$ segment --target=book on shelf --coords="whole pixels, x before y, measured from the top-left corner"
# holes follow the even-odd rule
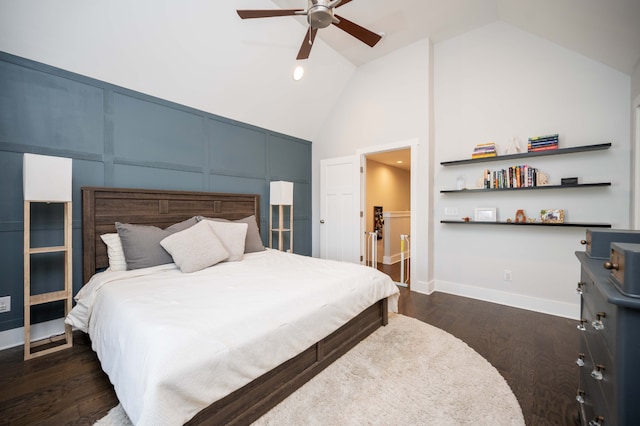
[[[531,142],[541,141],[548,140],[558,140],[559,138],[559,134],[552,134],[548,135],[538,136],[528,138],[528,141]]]
[[[472,159],[477,159],[484,158],[493,157],[497,156],[497,153],[493,152],[493,153],[473,154],[472,155]]]
[[[549,140],[551,141],[534,142],[530,142],[528,143],[528,147],[541,147],[554,145],[558,145],[558,140]]]
[[[532,137],[528,139],[528,152],[534,152],[542,150],[553,149],[558,149],[559,138],[559,134],[551,134],[553,135],[548,135]]]
[[[528,152],[538,152],[542,151],[555,150],[559,149],[558,145],[556,144],[557,145],[552,145],[548,146],[531,148],[528,149]]]
[[[488,142],[490,143],[479,144],[475,147],[472,153],[472,159],[484,158],[497,156],[496,148],[494,142]]]
[[[527,165],[518,165],[504,169],[491,171],[491,170],[485,168],[483,180],[483,187],[486,189],[504,189],[521,188],[534,187],[538,186],[537,181],[538,169]]]

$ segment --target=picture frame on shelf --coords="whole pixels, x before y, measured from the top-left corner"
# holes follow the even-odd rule
[[[564,223],[564,210],[560,209],[544,209],[540,211],[541,215],[541,223]]]
[[[474,221],[479,222],[497,222],[497,209],[489,207],[484,207],[480,208],[474,208]]]

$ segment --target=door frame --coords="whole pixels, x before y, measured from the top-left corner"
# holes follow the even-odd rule
[[[634,101],[632,105],[633,109],[634,123],[634,131],[632,137],[632,146],[631,153],[632,153],[630,181],[632,198],[631,203],[631,225],[633,229],[640,229],[640,183],[638,183],[638,179],[640,179],[640,95]]]
[[[360,179],[360,247],[361,263],[364,263],[366,244],[365,232],[366,228],[366,218],[364,212],[366,204],[366,155],[406,149],[410,149],[411,153],[410,194],[411,199],[410,204],[411,213],[410,226],[410,252],[413,260],[414,254],[418,253],[417,248],[417,223],[418,196],[417,192],[418,186],[418,160],[419,138],[412,138],[383,145],[378,145],[357,150],[356,154],[359,160],[361,168]],[[415,280],[414,272],[416,270],[410,260],[410,282],[414,284]]]

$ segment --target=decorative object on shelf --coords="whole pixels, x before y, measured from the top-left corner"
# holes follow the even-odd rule
[[[518,223],[525,223],[527,218],[526,217],[523,209],[518,209],[515,216],[515,222]]]
[[[456,180],[456,188],[457,190],[461,190],[466,189],[465,178],[464,176],[458,176]]]
[[[274,181],[270,183],[270,222],[269,245],[273,249],[273,233],[277,231],[278,237],[278,250],[284,251],[284,243],[283,232],[289,232],[289,245],[288,252],[293,252],[293,182],[279,181]],[[289,228],[284,228],[284,206],[289,206]],[[274,229],[273,220],[273,207],[278,205],[278,227]]]
[[[470,222],[471,218],[470,220],[470,217],[464,217],[461,219],[465,222]]]
[[[44,355],[73,346],[72,326],[64,324],[64,334],[35,342],[31,342],[31,307],[37,305],[60,301],[64,301],[64,312],[65,318],[72,308],[72,160],[68,158],[53,157],[25,153],[23,159],[24,234],[24,360]],[[64,242],[62,246],[48,247],[31,247],[31,203],[64,203]],[[45,253],[64,253],[64,290],[31,295],[31,255]]]
[[[558,150],[559,134],[552,134],[550,135],[539,136],[528,138],[528,152],[535,152],[553,150]]]
[[[497,222],[497,208],[491,208],[485,207],[483,208],[475,208],[474,213],[474,221],[479,222]]]
[[[564,223],[564,210],[558,209],[543,209],[540,213],[541,222],[546,223]]]
[[[531,217],[527,218],[528,223],[535,223],[536,219],[535,217]]]
[[[548,175],[543,172],[539,171],[538,171],[536,175],[536,185],[539,186],[544,186],[549,184],[549,179]]]
[[[576,177],[573,177],[569,178],[561,178],[561,185],[565,186],[576,185],[578,184],[578,178]]]
[[[497,156],[496,146],[494,142],[490,142],[488,143],[480,144],[476,145],[472,154],[472,159],[478,159]]]
[[[513,137],[510,144],[505,150],[505,155],[512,155],[521,153],[521,148],[519,142],[519,140],[515,137]]]
[[[506,222],[508,223],[512,223],[512,219],[511,218],[507,218]]]

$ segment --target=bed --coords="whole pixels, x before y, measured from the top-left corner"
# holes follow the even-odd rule
[[[267,250],[245,254],[239,262],[223,262],[213,267],[185,275],[174,263],[130,271],[96,273],[110,266],[107,249],[100,235],[116,233],[115,222],[165,228],[197,216],[238,221],[253,215],[259,225],[260,200],[258,195],[86,187],[82,191],[83,219],[83,282],[87,283],[80,293],[91,294],[94,314],[86,324],[93,346],[123,405],[134,421],[143,424],[247,424],[257,419],[380,326],[387,323],[389,310],[396,310],[398,291],[390,278],[370,268]],[[159,307],[149,308],[146,297],[159,301]],[[182,311],[179,322],[188,328],[177,328],[172,321]],[[164,372],[166,364],[175,364],[177,371]],[[145,384],[141,385],[133,378],[139,371]],[[142,370],[149,370],[150,385]],[[198,296],[183,290],[192,287]],[[317,268],[317,272],[309,275],[309,268]],[[128,303],[112,305],[111,300]],[[235,293],[237,287],[245,293]],[[136,330],[135,323],[144,331]]]

